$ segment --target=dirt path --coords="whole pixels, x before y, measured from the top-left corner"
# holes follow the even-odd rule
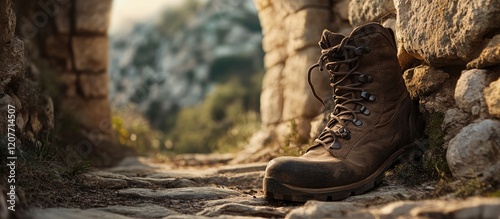
[[[272,201],[263,198],[261,189],[263,176],[266,163],[255,163],[240,165],[222,166],[213,161],[210,165],[177,168],[172,164],[156,164],[147,159],[133,157],[125,160],[119,165],[113,168],[95,171],[81,175],[78,179],[87,192],[86,197],[80,197],[82,205],[78,208],[62,208],[32,209],[27,216],[35,219],[96,218],[204,218],[210,217],[227,218],[311,218],[337,217],[342,218],[378,217],[395,218],[399,216],[415,216],[436,215],[448,218],[463,216],[467,218],[497,218],[500,214],[500,199],[474,198],[466,200],[446,200],[408,201],[425,199],[435,189],[432,183],[413,186],[397,185],[389,174],[381,186],[366,194],[351,197],[340,202],[319,202],[311,201],[306,204]]]

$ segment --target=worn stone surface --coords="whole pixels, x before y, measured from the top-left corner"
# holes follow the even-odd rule
[[[488,113],[492,116],[496,116],[494,117],[500,118],[500,79],[497,79],[497,80],[491,83],[490,83],[488,87],[484,89],[484,96],[486,104],[488,108]]]
[[[450,0],[426,2],[428,1],[416,1],[396,0],[394,3],[398,14],[397,25],[398,31],[401,35],[404,47],[409,53],[416,57],[424,60],[428,64],[435,66],[464,65],[478,56],[481,51],[481,46],[485,40],[483,37],[491,34],[500,27],[500,23],[497,20],[500,9],[500,2],[489,0],[476,0],[456,1]]]
[[[108,79],[109,77],[107,73],[103,73],[101,74],[80,74],[79,77],[79,81],[78,79],[79,86],[84,96],[84,97],[95,98],[100,98],[107,97],[108,89]]]
[[[471,124],[462,129],[454,138],[450,140],[446,156],[449,167],[455,177],[463,179],[474,179],[479,178],[483,180],[500,182],[500,121],[488,119],[475,123]]]
[[[191,188],[180,188],[168,189],[156,190],[137,188],[133,188],[121,190],[117,193],[121,196],[133,198],[154,199],[166,199],[189,200],[195,199],[197,200],[202,199],[206,200],[215,199],[219,199],[240,194],[233,190],[225,189],[210,187],[193,187]]]
[[[70,209],[60,208],[50,208],[46,209],[33,209],[26,213],[28,218],[37,219],[65,219],[69,218],[76,219],[102,218],[103,219],[131,219],[131,217],[124,216],[117,214],[99,210],[93,209],[86,210],[69,208]]]
[[[500,65],[500,35],[496,35],[491,39],[478,57],[467,64],[468,69],[469,68],[485,68],[497,65]]]
[[[308,8],[325,8],[329,6],[331,1],[327,0],[297,0],[295,1],[274,1],[273,4],[275,4],[277,8],[279,8],[291,14]]]
[[[112,5],[112,0],[76,0],[76,30],[80,33],[84,33],[88,32],[105,34],[107,32],[109,24],[111,7]]]
[[[264,171],[266,168],[268,162],[261,162],[259,163],[240,164],[234,165],[223,166],[219,168],[218,173],[243,173],[259,171]]]
[[[52,58],[63,59],[70,59],[69,42],[69,35],[65,35],[61,34],[62,35],[52,35],[48,36],[46,40],[44,52],[49,56]]]
[[[349,21],[351,25],[355,27],[364,24],[371,22],[383,20],[381,19],[388,16],[388,15],[395,14],[395,9],[394,4],[392,0],[370,0],[366,1],[358,0],[350,0],[349,5]]]
[[[371,191],[362,195],[352,196],[343,201],[350,202],[360,204],[375,205],[384,204],[397,201],[404,200],[417,200],[424,197],[428,194],[421,189],[411,188],[398,185],[394,186],[384,186],[378,187]]]
[[[412,98],[415,99],[421,96],[425,96],[439,89],[441,85],[445,82],[445,80],[449,78],[449,76],[445,71],[435,69],[429,66],[419,66],[414,68],[406,70],[403,76],[408,90]]]
[[[285,217],[288,219],[316,218],[386,218],[390,219],[403,218],[497,218],[500,213],[500,199],[480,198],[471,198],[464,200],[437,200],[415,201],[396,202],[383,206],[378,206],[367,208],[363,205],[347,203],[325,202],[309,201],[302,207],[294,210]]]
[[[457,108],[452,108],[447,110],[444,114],[443,124],[442,122],[441,128],[446,134],[443,138],[444,142],[449,142],[461,129],[471,122],[471,118],[470,114],[463,111]],[[447,144],[443,145],[447,147]]]
[[[298,11],[297,13],[289,15],[285,21],[287,28],[288,40],[288,53],[292,54],[296,51],[309,46],[316,46],[320,38],[321,34],[324,29],[328,27],[328,23],[324,21],[330,20],[331,12],[332,11],[319,8],[310,8],[310,9]]]
[[[15,13],[13,9],[13,5],[12,0],[3,0],[1,1],[0,2],[0,28],[0,41],[0,45],[12,39],[14,35],[16,22],[16,17]]]
[[[202,216],[190,215],[173,215],[169,216],[162,219],[214,219],[212,218],[219,219],[262,219],[262,217],[241,216],[229,215],[223,215],[215,217]]]
[[[177,212],[164,207],[152,204],[141,204],[137,206],[110,206],[103,208],[96,209],[99,210],[118,214],[135,218],[161,218],[166,216],[180,214]]]
[[[488,84],[487,75],[489,71],[485,70],[471,69],[473,70],[469,70],[463,71],[456,85],[454,96],[457,106],[461,108],[461,109],[474,115],[479,115],[481,109],[484,109],[485,102],[483,94],[483,90]]]
[[[0,91],[4,92],[4,88],[10,83],[16,80],[19,80],[23,78],[25,69],[24,64],[24,45],[22,41],[16,38],[12,38],[9,42],[0,44],[0,57],[2,57],[0,60]]]
[[[108,48],[108,38],[105,36],[98,37],[96,36],[89,37],[83,36],[74,36],[72,42],[72,46],[74,55],[74,59],[76,70],[81,71],[88,71],[98,73],[102,73],[106,70],[108,61],[108,50],[102,48]]]
[[[229,203],[205,209],[197,214],[200,215],[212,217],[222,215],[237,215],[254,216],[268,218],[282,218],[286,216],[286,211],[282,208],[277,208],[258,206],[253,206],[241,204],[233,203]]]

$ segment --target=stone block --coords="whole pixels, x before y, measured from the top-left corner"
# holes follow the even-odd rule
[[[469,68],[484,68],[491,67],[496,65],[500,65],[500,35],[497,35],[491,39],[478,57],[472,61],[467,64],[468,69]]]
[[[59,78],[58,78],[60,86],[61,91],[65,96],[69,97],[73,97],[77,95],[77,74],[75,73],[66,73],[59,75]]]
[[[309,46],[317,46],[317,44],[320,39],[323,30],[328,28],[331,26],[329,24],[331,20],[331,11],[326,9],[314,8],[309,8],[290,15],[285,19],[286,31],[288,34],[288,42],[287,49],[288,53],[293,53],[298,50],[302,49]]]
[[[450,77],[447,73],[441,70],[438,70],[431,67],[422,65],[405,71],[403,77],[405,81],[408,90],[410,94],[413,99],[417,99],[418,97],[428,95],[435,91],[439,89],[442,84]]]
[[[95,33],[100,33],[104,34],[107,32],[109,25],[111,8],[112,4],[112,0],[76,0],[76,29],[77,33],[88,33],[86,32]]]
[[[424,60],[428,64],[434,67],[456,65],[464,65],[478,56],[481,51],[485,36],[494,34],[500,27],[500,22],[498,22],[498,16],[500,13],[500,1],[482,0],[471,0],[457,1],[453,0],[433,1],[418,1],[396,0],[394,2],[397,12],[397,30],[401,35],[405,50],[414,57]]]
[[[24,78],[25,67],[24,52],[24,43],[20,40],[16,38],[12,38],[9,42],[0,44],[0,91],[3,91],[10,82]]]
[[[105,135],[110,133],[112,131],[107,128],[103,128],[103,124],[109,124],[110,122],[111,111],[109,101],[107,98],[84,98],[76,96],[78,97],[65,98],[61,100],[61,107],[63,111],[69,113],[80,123],[82,128],[89,129],[96,129],[101,133]]]
[[[333,9],[333,13],[337,15],[337,17],[338,17],[344,21],[348,21],[349,17],[349,0],[341,0],[341,1],[334,3]]]
[[[305,9],[312,8],[323,8],[328,9],[330,6],[330,0],[295,0],[291,1],[287,0],[274,0],[273,3],[274,7],[287,12],[288,13],[292,14]]]
[[[262,90],[260,98],[261,116],[262,121],[263,125],[267,125],[274,124],[280,122],[282,114],[283,106],[283,95],[282,80],[282,76],[284,65],[276,65],[266,71],[263,79]]]
[[[69,42],[69,35],[48,35],[46,39],[45,44],[45,48],[44,52],[51,58],[64,59],[70,59]]]
[[[478,116],[481,111],[485,111],[485,102],[483,94],[483,91],[488,84],[488,70],[483,70],[474,69],[470,70],[463,71],[456,85],[454,96],[455,101],[458,107],[465,111],[473,114]]]
[[[462,179],[469,179],[492,180],[496,183],[500,183],[500,121],[487,119],[480,122],[471,124],[463,128],[449,143],[446,158],[451,171],[454,177]]]
[[[352,26],[356,27],[370,22],[381,21],[383,18],[395,13],[395,9],[394,5],[393,0],[350,0],[349,5],[349,20]]]
[[[74,56],[74,60],[77,71],[89,71],[99,73],[107,69],[108,59],[108,38],[105,36],[77,36],[73,38],[72,45]]]
[[[70,16],[71,6],[70,4],[61,4],[59,9],[59,13],[55,16],[54,21],[55,19],[55,25],[58,32],[58,33],[63,34],[69,34],[71,29],[71,25],[70,24],[71,20]]]
[[[311,47],[300,51],[287,59],[283,73],[283,77],[282,81],[284,102],[283,111],[283,121],[298,118],[313,118],[319,114],[322,108],[321,103],[315,99],[307,82],[307,69],[316,62],[320,55],[320,49],[315,47]],[[326,71],[320,72],[316,68],[312,73],[312,82],[314,85],[317,93],[324,98],[331,97],[332,89],[329,85],[329,75]]]
[[[80,89],[83,93],[84,97],[90,98],[101,97],[107,97],[108,91],[108,73],[104,72],[100,74],[80,74],[79,76],[78,85]]]
[[[488,87],[484,89],[484,96],[486,104],[488,108],[488,113],[492,116],[496,116],[494,117],[500,118],[500,79],[497,79],[497,80],[491,83],[490,83]]]
[[[266,68],[270,68],[278,64],[283,63],[285,62],[288,56],[288,55],[285,48],[281,47],[268,52],[267,51],[264,57],[264,63]]]

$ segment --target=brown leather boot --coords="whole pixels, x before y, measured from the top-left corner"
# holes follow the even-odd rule
[[[266,198],[303,202],[312,199],[325,201],[342,199],[366,192],[382,181],[385,172],[407,149],[411,148],[417,133],[414,107],[404,83],[397,57],[397,49],[392,31],[374,22],[355,29],[350,35],[338,42],[338,35],[325,31],[319,44],[322,49],[322,54],[318,62],[309,69],[309,79],[312,68],[319,67],[321,71],[326,70],[331,76],[330,83],[334,90],[334,100],[335,106],[326,127],[305,154],[300,157],[281,157],[271,160],[267,167],[263,187]],[[315,96],[322,101],[311,87]]]

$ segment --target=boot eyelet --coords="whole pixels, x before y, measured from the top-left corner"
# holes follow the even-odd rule
[[[363,124],[364,123],[360,120],[358,119],[354,119],[351,121],[355,124],[354,125],[358,126],[362,126]]]
[[[330,150],[336,149],[340,149],[341,147],[340,143],[339,143],[336,141],[334,141],[329,147]]]
[[[370,110],[364,106],[362,106],[359,111],[365,115],[367,115],[367,116],[371,114]]]
[[[373,81],[373,77],[369,75],[361,74],[358,79],[359,81],[365,83],[369,83]]]
[[[369,92],[362,91],[361,93],[361,97],[372,102],[375,102],[376,100],[376,96],[368,93]]]

